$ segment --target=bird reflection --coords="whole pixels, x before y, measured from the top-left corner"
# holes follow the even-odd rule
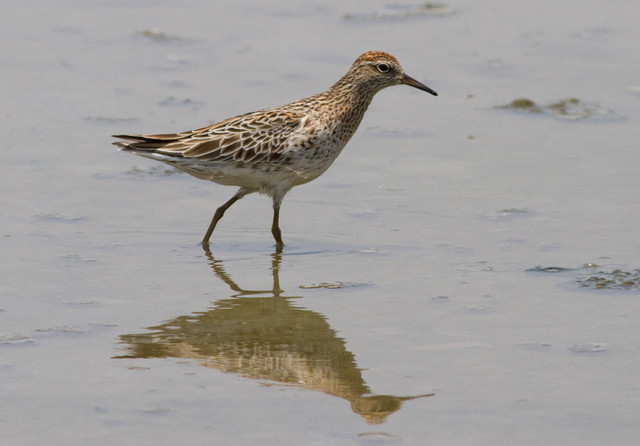
[[[352,410],[372,424],[382,423],[387,416],[399,410],[404,401],[434,395],[428,394],[404,397],[373,394],[364,381],[353,354],[346,349],[345,341],[336,334],[322,314],[295,305],[294,301],[298,296],[284,296],[279,284],[280,252],[272,253],[271,269],[273,277],[272,290],[246,290],[237,285],[226,272],[222,261],[215,258],[207,248],[206,254],[215,275],[228,285],[234,293],[228,298],[217,300],[208,310],[177,317],[162,324],[148,328],[150,333],[121,335],[121,342],[127,344],[127,354],[116,358],[157,358],[172,357],[194,359],[204,366],[238,374],[243,377],[269,381],[319,391],[342,398],[350,402]]]

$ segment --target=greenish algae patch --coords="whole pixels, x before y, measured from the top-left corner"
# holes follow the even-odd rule
[[[626,271],[618,269],[615,269],[609,272],[603,271],[599,271],[593,274],[578,278],[576,281],[581,287],[598,289],[619,290],[640,290],[640,269],[635,269],[630,271]]]
[[[495,108],[513,110],[521,113],[538,114],[546,114],[562,120],[582,120],[596,118],[610,119],[615,117],[614,112],[601,104],[585,102],[575,97],[565,99],[561,99],[546,105],[540,105],[528,98],[519,98],[512,101],[510,103],[498,106]]]
[[[337,289],[342,288],[363,286],[368,284],[357,283],[353,282],[344,282],[339,281],[335,282],[327,282],[315,283],[306,285],[306,284],[299,285],[299,288],[304,289],[315,289],[319,288],[332,289]]]
[[[521,99],[516,99],[512,101],[508,104],[497,107],[503,109],[512,109],[520,111],[524,111],[532,113],[541,113],[544,111],[540,107],[536,105],[534,101],[526,98],[519,98]]]

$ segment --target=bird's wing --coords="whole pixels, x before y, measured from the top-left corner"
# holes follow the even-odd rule
[[[290,142],[314,131],[312,121],[302,113],[271,109],[238,116],[197,130],[171,134],[139,135],[114,135],[112,136],[130,141],[113,143],[124,149],[141,152],[153,152],[180,158],[196,158],[203,161],[251,163],[276,162],[291,145]]]

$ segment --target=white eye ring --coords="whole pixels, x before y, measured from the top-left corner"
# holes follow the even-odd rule
[[[385,63],[380,63],[382,64],[378,64],[377,67],[378,71],[382,73],[386,73],[390,71],[390,69],[389,65]]]

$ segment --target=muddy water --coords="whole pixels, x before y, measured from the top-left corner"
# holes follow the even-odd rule
[[[538,2],[518,7],[490,1],[475,5],[448,3],[431,6],[377,2],[252,2],[229,6],[93,3],[8,2],[3,5],[3,154],[0,210],[2,255],[0,318],[0,431],[7,444],[192,444],[204,442],[242,444],[457,444],[633,444],[638,435],[638,305],[640,152],[637,8],[630,3]],[[441,93],[437,98],[400,86],[378,94],[360,129],[334,166],[318,180],[290,192],[280,215],[286,250],[273,252],[270,200],[252,195],[233,206],[215,231],[211,253],[197,246],[215,208],[234,194],[232,189],[203,182],[111,148],[110,133],[185,131],[250,110],[278,105],[323,90],[341,76],[356,56],[372,48],[396,54],[408,73]]]

